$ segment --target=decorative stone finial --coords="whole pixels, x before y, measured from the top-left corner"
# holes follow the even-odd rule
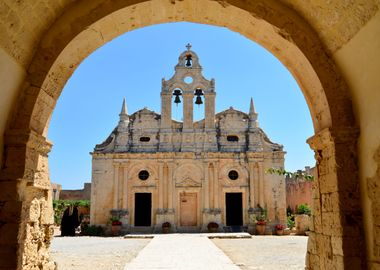
[[[256,112],[254,106],[253,99],[252,96],[250,101],[249,118],[249,126],[250,128],[254,128],[258,127],[258,121],[257,123],[258,114]]]
[[[127,107],[125,97],[123,100],[121,111],[119,115],[120,119],[119,123],[128,123],[129,121],[129,119],[127,111]]]
[[[124,97],[123,100],[122,107],[120,115],[125,115],[123,114],[127,115],[127,110],[126,101]]]
[[[253,98],[251,97],[250,101],[250,105],[249,114],[250,116],[256,114],[255,108],[254,107]]]
[[[186,47],[189,52],[192,46],[189,42],[186,46]]]

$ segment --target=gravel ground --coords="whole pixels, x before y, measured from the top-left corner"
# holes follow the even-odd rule
[[[213,239],[212,241],[237,265],[243,270],[252,269],[278,270],[281,269],[291,270],[298,269],[305,269],[305,259],[307,247],[307,236],[254,236],[250,239]]]
[[[140,250],[148,244],[151,239],[124,239],[120,237],[110,237],[106,238],[102,237],[82,237],[55,237],[52,242],[51,249],[51,255],[56,262],[59,270],[120,270],[124,269],[125,264],[133,259],[138,254]]]

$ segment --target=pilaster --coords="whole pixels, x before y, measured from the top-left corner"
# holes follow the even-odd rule
[[[193,130],[193,100],[194,96],[193,91],[184,91],[183,96],[183,130],[185,131],[189,130]]]
[[[265,198],[264,179],[264,175],[263,162],[259,162],[258,165],[258,169],[259,175],[258,173],[259,183],[259,195],[258,199],[260,206],[264,208],[265,206]]]
[[[204,93],[205,97],[205,130],[211,129],[215,129],[215,99],[216,93],[214,92],[206,92]]]
[[[50,152],[52,145],[45,137],[31,130],[27,133],[19,130],[11,130],[6,133],[4,138],[7,154],[4,159],[0,174],[0,265],[7,269],[33,269],[42,265],[48,269],[54,269],[55,263],[50,260],[48,249],[53,236],[53,213],[48,164],[48,153]]]
[[[309,144],[314,151],[317,162],[317,177],[316,182],[313,188],[313,206],[311,236],[308,247],[307,256],[307,268],[332,269],[365,269],[365,245],[364,240],[360,199],[358,172],[356,157],[356,141],[358,136],[358,132],[355,128],[343,129],[336,131],[326,128],[307,140]]]
[[[114,163],[113,165],[114,169],[114,173],[113,194],[113,209],[118,209],[119,207],[119,191],[118,193],[119,187],[119,163]]]
[[[255,193],[254,178],[255,178],[254,171],[255,170],[254,163],[250,162],[249,163],[249,195],[248,199],[249,203],[249,207],[250,209],[255,207],[255,204],[254,204],[256,197],[255,199],[254,191]]]
[[[161,94],[161,126],[160,124],[161,129],[171,129],[171,125],[172,119],[171,120],[172,110],[172,101],[171,103],[172,97],[172,93],[168,91],[162,91]]]

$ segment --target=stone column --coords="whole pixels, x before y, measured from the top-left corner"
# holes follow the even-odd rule
[[[256,199],[254,195],[255,190],[254,183],[254,176],[255,178],[254,171],[254,164],[251,162],[249,162],[249,208],[253,208],[255,207],[254,200]]]
[[[214,184],[213,169],[213,165],[211,162],[208,166],[207,173],[208,173],[209,189],[209,196],[208,194],[209,200],[209,205],[212,210],[214,207],[214,201],[215,195]]]
[[[356,149],[356,142],[358,134],[356,129],[339,130],[339,132],[335,132],[325,128],[307,141],[315,152],[315,156],[317,160],[317,179],[314,180],[313,192],[312,221],[311,232],[309,237],[306,266],[307,269],[366,269],[366,259],[361,207],[358,176]]]
[[[128,177],[129,179],[128,170],[127,164],[124,164],[123,169],[123,175],[124,179],[123,186],[123,192],[122,196],[123,200],[122,208],[124,209],[128,209],[128,202],[129,198],[128,189]]]
[[[164,196],[164,190],[163,192],[164,186],[164,164],[163,162],[159,162],[159,175],[158,192],[158,196],[159,194],[158,201],[158,207],[159,209],[163,209],[164,208],[163,204]]]
[[[168,170],[168,209],[173,209],[173,196],[174,196],[173,192],[174,188],[173,190],[174,183],[173,178],[173,163],[169,163]]]
[[[204,183],[203,188],[204,194],[203,199],[204,205],[204,209],[209,209],[209,189],[209,166],[208,162],[205,162],[204,165]]]
[[[167,209],[168,207],[168,181],[169,175],[168,165],[169,164],[165,163],[163,169],[163,193],[163,208]]]
[[[260,177],[259,172],[259,167],[258,162],[255,162],[254,165],[254,207],[256,207],[260,202],[260,198],[259,200],[260,194],[260,192],[259,187],[260,189],[259,181]]]
[[[125,187],[124,186],[124,164],[120,163],[119,165],[118,174],[119,174],[118,179],[118,209],[119,209],[123,208],[123,200]]]
[[[213,170],[213,174],[214,192],[214,208],[219,208],[219,199],[220,201],[219,194],[219,188],[218,173],[216,164],[214,162]]]
[[[260,206],[264,208],[265,206],[265,201],[264,194],[265,196],[264,183],[263,165],[263,162],[259,162],[258,164],[259,172],[259,202]]]
[[[119,187],[119,165],[118,163],[114,163],[114,174],[113,191],[113,209],[118,209],[119,193],[118,191]]]

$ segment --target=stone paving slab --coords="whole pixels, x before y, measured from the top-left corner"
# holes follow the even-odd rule
[[[189,234],[192,235],[198,235],[207,237],[210,239],[215,239],[213,238],[222,239],[236,239],[249,238],[253,238],[251,237],[253,236],[248,233],[243,232],[240,232],[236,233],[199,233]],[[123,238],[128,239],[150,239],[163,234],[129,234],[122,236]],[[183,235],[183,233],[180,234]]]
[[[152,270],[157,269],[195,270],[194,269],[200,270],[204,269],[211,270],[236,270],[241,269],[233,263],[206,235],[198,234],[169,234],[165,235],[156,235],[151,241],[138,255],[138,256],[125,266],[124,270],[148,269]]]
[[[237,265],[243,270],[300,270],[305,269],[305,264],[308,236],[255,236],[250,239],[213,239],[212,241]]]

